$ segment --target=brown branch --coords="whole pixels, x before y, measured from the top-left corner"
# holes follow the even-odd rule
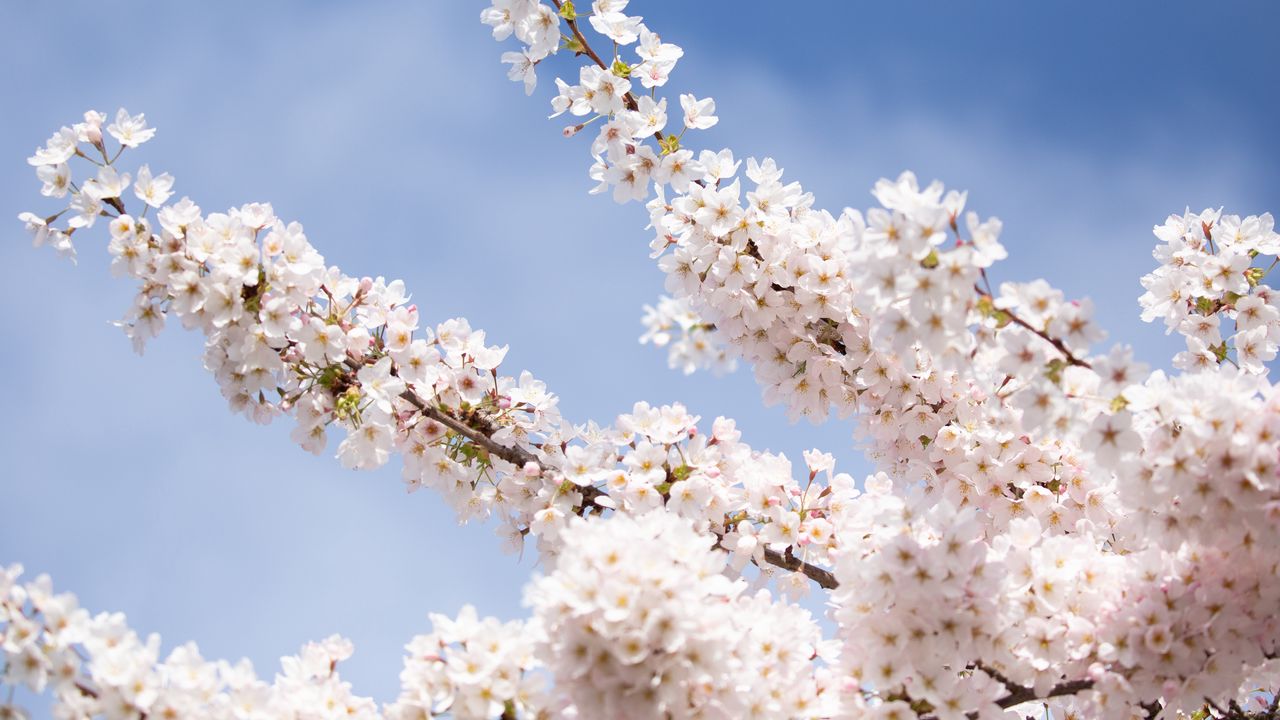
[[[1010,310],[1000,308],[1000,312],[1004,313],[1011,323],[1024,328],[1046,341],[1061,353],[1069,364],[1087,368],[1092,368],[1088,362],[1077,357],[1065,344],[1060,338],[1055,338],[1044,331],[1036,328]],[[976,284],[974,288],[981,298],[993,303],[995,299]]]
[[[609,70],[609,67],[590,46],[580,29],[576,20],[569,20],[565,19],[582,49],[580,53],[585,54],[603,69]],[[552,0],[558,12],[562,8],[562,4],[561,0]]]
[[[611,72],[611,66],[605,63],[601,58],[591,47],[581,30],[576,19],[570,20],[565,19],[581,49],[577,54],[585,54],[596,64],[601,68]],[[624,105],[630,110],[634,111],[638,109],[638,103],[633,94],[629,92],[623,95]],[[562,4],[561,0],[552,0],[557,10],[561,10]],[[661,141],[663,137],[662,132],[658,131],[654,134],[657,140]]]
[[[411,390],[407,389],[399,396],[415,407],[426,417],[440,423],[452,431],[465,437],[491,454],[519,467],[523,467],[526,463],[538,461],[536,456],[520,448],[502,445],[493,440],[489,434],[468,425],[451,414],[429,404]],[[353,371],[358,371],[363,365],[355,360],[348,358],[344,364]]]
[[[823,588],[829,590],[837,588],[839,584],[833,573],[817,566],[809,564],[795,557],[788,548],[784,554],[766,547],[764,554],[765,562],[780,568],[803,573]]]
[[[979,661],[969,665],[968,670],[980,670],[1002,684],[1009,693],[995,702],[1000,708],[1007,709],[1034,700],[1075,694],[1093,688],[1093,680],[1082,680],[1064,681],[1054,686],[1043,696],[1037,695],[1034,688],[1021,685],[1011,680],[1001,672]],[[969,712],[966,716],[975,720],[978,716],[978,712]],[[933,715],[925,716],[921,720],[936,720]]]
[[[1045,332],[1035,328],[1024,320],[1013,313],[1005,310],[1012,323],[1024,327],[1051,344],[1063,355],[1069,364],[1087,368],[1092,368],[1089,363],[1076,357],[1065,345],[1061,339],[1052,337]]]
[[[77,680],[74,684],[75,688],[84,695],[95,699],[99,698],[99,693],[94,689],[88,686],[82,681]]]
[[[995,702],[1001,709],[1008,709],[1027,702],[1061,696],[1073,695],[1092,688],[1094,684],[1092,680],[1078,680],[1062,682],[1054,686],[1043,696],[1036,694],[1034,688],[1023,686],[1013,682],[999,672],[989,668],[980,663],[976,663],[968,669],[980,669],[1001,683],[1010,693]],[[979,717],[979,713],[975,711],[967,712],[965,716],[971,720],[975,720]],[[938,720],[936,715],[929,714],[920,716],[920,720]]]
[[[1037,695],[1034,688],[1017,685],[1007,688],[1011,690],[1010,694],[997,701],[997,705],[1005,709],[1030,701],[1068,695],[1073,695],[1092,688],[1093,680],[1075,680],[1060,683],[1051,688],[1044,696]]]
[[[492,439],[490,430],[475,428],[443,409],[431,405],[411,390],[407,389],[398,396],[413,405],[423,416],[440,423],[451,431],[463,436],[491,454],[519,467],[531,462],[539,463],[537,456],[521,448],[502,445]],[[766,562],[783,569],[801,572],[829,591],[839,586],[834,574],[827,570],[800,560],[792,555],[789,550],[784,554],[767,548],[764,554]],[[601,509],[611,509],[611,504],[599,501],[608,494],[593,484],[576,488],[583,495],[583,508],[589,504]],[[353,371],[357,371],[364,365],[349,357],[344,364]],[[717,534],[717,545],[722,537]]]

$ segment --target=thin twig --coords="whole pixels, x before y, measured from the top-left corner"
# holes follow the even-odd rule
[[[399,396],[415,407],[423,416],[440,423],[451,431],[461,435],[490,453],[518,467],[522,467],[530,462],[539,463],[537,456],[521,448],[498,444],[491,436],[492,428],[477,429],[442,409],[432,406],[411,390],[407,389]],[[833,573],[817,566],[807,563],[796,558],[788,552],[784,554],[766,548],[764,555],[766,562],[780,568],[803,573],[822,587],[829,590],[839,587]],[[612,504],[600,499],[607,497],[607,493],[592,484],[576,488],[583,495],[583,508],[589,504],[601,509],[608,509]],[[354,372],[363,367],[358,361],[348,358],[344,364]],[[717,534],[717,545],[722,537]]]
[[[1010,310],[1002,308],[1000,311],[1006,315],[1011,323],[1026,329],[1049,343],[1063,355],[1065,360],[1070,364],[1086,368],[1092,368],[1088,362],[1077,357],[1065,344],[1060,338],[1055,338],[1044,331],[1036,328]],[[974,288],[981,298],[993,302],[993,297],[976,284]]]
[[[586,55],[601,68],[611,72],[611,66],[605,63],[601,58],[591,47],[576,20],[565,20],[581,48],[580,53]],[[638,102],[631,92],[627,92],[623,97],[624,105],[630,110],[634,111],[638,109]],[[654,136],[660,143],[663,138],[662,131],[657,131]],[[561,9],[562,4],[561,0],[552,0],[557,10]]]

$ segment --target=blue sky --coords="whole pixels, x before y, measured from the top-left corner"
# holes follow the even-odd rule
[[[144,111],[160,131],[136,158],[178,177],[177,189],[211,211],[251,201],[271,201],[283,218],[300,220],[324,256],[350,273],[402,277],[431,323],[461,315],[511,348],[506,367],[531,370],[559,394],[567,417],[608,421],[638,401],[683,401],[704,418],[735,417],[751,443],[793,456],[814,445],[836,453],[845,469],[862,469],[846,423],[790,426],[780,408],[764,409],[748,372],[718,380],[669,372],[661,352],[638,346],[640,307],[661,293],[661,275],[649,258],[643,208],[588,194],[586,139],[561,139],[562,120],[547,121],[551,67],[531,100],[504,77],[500,47],[477,21],[481,2],[121,3],[112,10],[78,0],[64,3],[10,3],[0,35],[0,93],[9,100],[0,121],[0,218],[46,207],[24,158],[55,129],[88,109]],[[906,168],[970,191],[970,207],[1002,218],[1011,259],[996,267],[993,280],[1046,278],[1072,295],[1094,297],[1113,339],[1131,342],[1148,362],[1162,366],[1178,344],[1137,318],[1138,278],[1152,267],[1150,227],[1171,212],[1223,205],[1241,214],[1280,209],[1280,142],[1275,133],[1280,54],[1269,35],[1280,14],[1270,3],[841,3],[800,5],[709,0],[700,3],[632,2],[655,30],[686,49],[670,89],[715,97],[722,123],[691,138],[702,146],[773,157],[830,209],[868,206],[871,183]],[[249,657],[264,676],[303,642],[338,632],[355,639],[357,652],[344,671],[359,691],[387,701],[395,694],[403,642],[426,629],[428,611],[454,613],[465,601],[504,618],[523,616],[519,590],[536,564],[502,555],[490,527],[459,527],[436,496],[403,494],[396,467],[359,475],[293,447],[287,422],[262,429],[230,414],[200,363],[200,339],[173,326],[138,359],[110,322],[124,313],[130,288],[109,276],[103,231],[81,241],[78,268],[31,249],[14,220],[0,249],[9,277],[0,286],[0,305],[11,311],[0,371],[8,380],[0,423],[0,563],[19,561],[77,593],[91,610],[124,610],[139,631],[163,633],[167,647],[194,639],[209,657]]]

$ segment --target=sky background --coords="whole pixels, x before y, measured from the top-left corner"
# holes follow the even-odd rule
[[[641,307],[661,294],[662,276],[648,256],[645,210],[587,194],[588,138],[562,139],[563,118],[547,121],[554,74],[577,77],[572,57],[543,66],[533,99],[505,78],[500,46],[477,20],[483,2],[399,2],[40,3],[8,1],[0,37],[0,217],[52,210],[24,159],[57,127],[77,121],[85,109],[142,111],[160,132],[129,160],[175,174],[177,197],[187,193],[208,212],[252,201],[271,201],[281,218],[302,221],[314,246],[348,273],[403,278],[428,324],[464,315],[496,344],[510,344],[506,372],[529,369],[559,395],[567,418],[608,422],[637,402],[683,402],[706,420],[734,416],[751,444],[790,455],[814,446],[836,453],[842,469],[863,472],[847,423],[789,425],[781,408],[763,409],[748,371],[721,379],[668,371],[662,351],[637,345]],[[721,124],[686,138],[692,146],[774,158],[826,208],[868,207],[874,180],[908,169],[970,192],[970,208],[1003,218],[1010,259],[995,267],[993,281],[1046,278],[1072,296],[1094,297],[1112,340],[1132,343],[1147,362],[1164,366],[1179,344],[1138,319],[1139,277],[1153,267],[1151,227],[1172,212],[1222,206],[1242,215],[1280,209],[1279,53],[1272,37],[1280,7],[1270,3],[776,3],[705,0],[697,3],[633,2],[630,10],[685,51],[668,90],[715,97]],[[230,414],[201,361],[202,340],[172,324],[140,359],[111,322],[124,314],[133,289],[109,276],[104,227],[79,239],[79,267],[32,248],[15,219],[0,241],[0,305],[10,313],[0,358],[5,398],[0,416],[0,565],[21,560],[31,575],[47,572],[92,610],[123,610],[138,631],[162,633],[166,649],[194,639],[208,657],[249,658],[266,678],[305,641],[341,632],[358,648],[342,671],[359,692],[387,702],[395,697],[404,642],[428,629],[427,612],[455,613],[465,602],[505,619],[523,617],[521,586],[537,568],[533,557],[504,556],[490,526],[459,526],[436,495],[403,493],[397,462],[372,474],[343,471],[330,454],[316,458],[291,444],[289,421],[263,428]]]

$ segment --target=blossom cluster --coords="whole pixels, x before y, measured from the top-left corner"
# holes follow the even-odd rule
[[[766,590],[754,595],[743,594],[745,581],[732,581],[724,572],[727,557],[686,521],[671,513],[652,512],[633,516],[619,514],[606,521],[575,521],[563,534],[575,551],[557,559],[553,572],[533,582],[525,594],[545,637],[543,651],[563,706],[576,706],[585,716],[619,718],[787,718],[829,715],[832,705],[827,699],[828,673],[812,662],[819,651],[818,628],[805,609],[771,601]]]
[[[379,718],[374,701],[354,695],[336,671],[336,664],[351,656],[352,644],[337,636],[304,646],[298,655],[283,658],[281,670],[270,684],[258,678],[247,659],[234,663],[205,661],[194,644],[179,645],[160,661],[160,637],[153,635],[141,639],[126,623],[122,613],[102,613],[92,616],[68,593],[55,593],[48,575],[21,584],[22,566],[0,567],[0,657],[5,669],[0,684],[51,695],[54,717],[72,719],[99,717],[122,720],[142,717],[190,720],[341,718]],[[11,703],[12,692],[8,703],[0,704],[0,717],[27,718],[26,712]]]
[[[1160,266],[1141,280],[1147,291],[1140,298],[1143,320],[1163,319],[1168,330],[1183,334],[1188,348],[1173,359],[1176,367],[1187,371],[1211,368],[1228,361],[1249,373],[1264,374],[1280,348],[1280,302],[1270,287],[1261,282],[1272,268],[1258,265],[1259,260],[1280,255],[1280,240],[1270,213],[1242,218],[1215,210],[1169,216],[1164,224],[1153,229],[1160,242],[1153,253]],[[1229,329],[1223,326],[1223,320],[1231,322]]]
[[[880,698],[898,698],[939,718],[964,718],[970,711],[998,716],[1012,686],[1033,687],[1036,696],[1061,695],[1047,704],[1086,717],[1130,717],[1158,697],[1165,708],[1191,715],[1209,699],[1223,703],[1237,696],[1243,668],[1262,668],[1280,649],[1273,611],[1280,593],[1270,541],[1249,539],[1248,531],[1227,531],[1245,539],[1234,546],[1178,543],[1170,553],[1153,546],[1125,556],[1087,532],[1047,535],[1034,516],[1013,520],[1008,533],[985,538],[972,510],[957,512],[948,502],[933,503],[920,492],[894,495],[888,477],[868,479],[868,493],[851,502],[838,520],[847,537],[861,536],[841,550],[835,573],[841,585],[832,595],[841,643],[840,673],[860,688],[875,687]],[[1088,679],[1088,685],[1062,694],[1072,678]],[[1263,685],[1277,681],[1272,667]]]
[[[642,322],[647,330],[640,338],[641,343],[667,348],[669,366],[673,369],[679,369],[686,375],[700,369],[708,369],[717,375],[734,371],[736,367],[736,360],[730,356],[714,326],[705,322],[689,308],[688,303],[665,296],[659,298],[657,306],[644,306],[645,313]]]
[[[894,495],[890,479],[882,475],[867,480],[867,493],[848,505],[837,520],[850,536],[859,536],[841,551],[835,573],[841,584],[832,597],[842,645],[840,670],[854,688],[874,687],[880,697],[913,709],[928,708],[933,717],[959,720],[976,711],[980,717],[1000,717],[1012,685],[1034,688],[1036,696],[1050,695],[1067,678],[1085,676],[1099,684],[1123,681],[1123,674],[1108,674],[1097,660],[1100,610],[1119,600],[1115,575],[1123,566],[1119,556],[1103,551],[1088,534],[1045,535],[1036,517],[1015,519],[1007,533],[985,537],[976,507],[958,511],[948,502],[933,502],[921,492]],[[1095,691],[1074,697],[1069,703],[1089,709],[1089,716],[1122,717],[1117,710],[1140,704],[1133,696]]]
[[[1114,462],[1121,501],[1133,511],[1131,532],[1171,550],[1185,543],[1231,549],[1256,545],[1273,549],[1280,541],[1280,486],[1280,397],[1274,387],[1247,371],[1227,367],[1172,377],[1156,372],[1135,395],[1133,428],[1116,428],[1141,450],[1121,457]]]
[[[418,720],[447,714],[455,718],[498,718],[535,717],[543,702],[540,676],[531,672],[537,665],[534,654],[534,634],[520,622],[501,623],[492,618],[478,618],[475,609],[468,605],[453,619],[437,614],[430,615],[434,632],[413,638],[406,647],[405,665],[400,677],[402,689],[398,699],[386,708],[387,720]]]

